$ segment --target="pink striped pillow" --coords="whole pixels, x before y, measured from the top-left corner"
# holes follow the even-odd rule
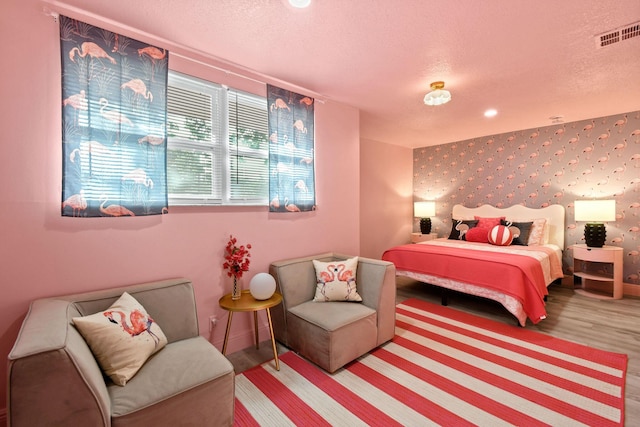
[[[511,244],[513,239],[513,235],[510,229],[503,225],[498,225],[493,227],[488,234],[488,243],[499,246],[507,246]]]

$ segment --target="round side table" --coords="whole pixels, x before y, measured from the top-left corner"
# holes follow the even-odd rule
[[[226,351],[229,335],[233,314],[235,312],[253,312],[254,318],[256,349],[259,349],[258,321],[257,312],[260,310],[266,310],[276,369],[279,371],[279,362],[273,329],[272,321],[270,312],[270,308],[280,304],[282,300],[282,295],[276,291],[269,299],[263,300],[257,300],[251,295],[249,290],[243,290],[241,294],[241,298],[236,300],[232,300],[231,293],[227,294],[220,298],[219,303],[220,307],[230,312],[227,323],[222,353],[226,355]]]

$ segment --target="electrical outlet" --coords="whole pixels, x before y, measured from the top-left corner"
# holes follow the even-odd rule
[[[209,317],[210,322],[209,325],[209,332],[210,332],[214,329],[217,324],[218,319],[217,318],[215,315],[213,315]]]

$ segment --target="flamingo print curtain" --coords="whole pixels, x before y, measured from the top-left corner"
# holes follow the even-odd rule
[[[269,139],[270,197],[270,212],[299,212],[315,210],[314,147],[314,99],[275,86],[267,85]]]
[[[60,15],[60,36],[62,79],[62,120],[63,170],[62,215],[80,217],[153,215],[167,212],[166,161],[166,96],[168,65],[168,52],[133,39]]]

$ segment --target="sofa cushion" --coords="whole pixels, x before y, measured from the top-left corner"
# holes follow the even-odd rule
[[[334,301],[350,301],[361,302],[362,298],[358,293],[356,287],[356,275],[358,263],[358,257],[354,257],[346,260],[339,260],[327,262],[322,262],[317,260],[313,260],[313,265],[315,270],[317,283],[315,295],[313,301],[317,302]]]
[[[122,424],[126,417],[135,417],[137,412],[151,407],[154,412],[163,411],[164,406],[156,405],[171,399],[181,398],[188,401],[190,389],[196,391],[202,386],[209,383],[218,381],[231,382],[231,390],[234,377],[233,365],[213,346],[202,335],[168,344],[162,351],[152,356],[133,378],[127,383],[126,387],[119,387],[113,384],[108,386],[108,392],[111,399],[112,417],[123,419],[113,424]],[[225,405],[233,405],[233,393],[227,393],[225,397]],[[201,401],[201,406],[216,405],[223,402],[210,401],[204,405]],[[165,414],[159,418],[166,423],[171,414]],[[182,413],[182,418],[190,415]]]
[[[377,344],[377,312],[362,304],[350,304],[347,311],[344,303],[336,302],[327,302],[322,304],[307,302],[292,308],[287,314],[290,342],[291,348],[329,372],[333,372],[344,365],[374,348]]]
[[[106,310],[88,316],[72,318],[74,324],[86,341],[105,374],[110,377],[115,384],[123,386],[134,376],[151,355],[164,347],[167,343],[167,339],[161,329],[147,313],[143,306],[134,298],[125,291],[120,298]]]
[[[348,308],[338,302],[328,302],[325,304],[317,304],[310,301],[289,309],[289,313],[301,318],[328,331],[334,331],[350,323],[352,323],[368,316],[376,312],[374,309],[361,304],[350,304]]]

